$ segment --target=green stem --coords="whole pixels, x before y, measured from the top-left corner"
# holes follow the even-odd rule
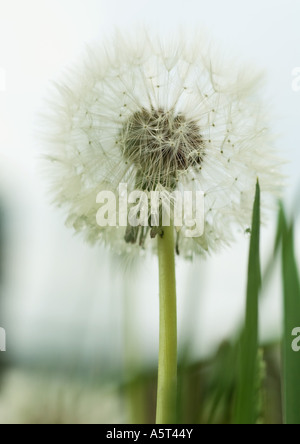
[[[177,317],[176,294],[175,261],[174,227],[163,227],[163,235],[158,237],[159,278],[160,280],[160,324],[159,347],[158,387],[157,396],[157,401],[156,424],[174,424],[176,420],[177,374]]]

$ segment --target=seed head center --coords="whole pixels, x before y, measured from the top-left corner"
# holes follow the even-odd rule
[[[166,112],[162,109],[153,109],[149,110],[143,109],[130,116],[124,124],[120,136],[120,140],[123,154],[127,162],[132,164],[136,167],[143,182],[144,188],[151,188],[158,183],[174,188],[174,182],[179,172],[191,168],[196,168],[202,163],[204,155],[204,142],[198,124],[192,120],[188,119],[182,114],[171,111]]]

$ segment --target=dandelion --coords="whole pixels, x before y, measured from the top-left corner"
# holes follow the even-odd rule
[[[89,49],[84,63],[70,72],[65,80],[56,85],[56,94],[50,103],[47,124],[50,134],[46,155],[56,202],[68,210],[67,224],[79,232],[91,243],[104,242],[120,253],[135,254],[150,250],[158,252],[160,266],[161,322],[158,404],[158,422],[171,421],[165,412],[173,409],[176,380],[176,312],[174,251],[185,257],[192,257],[214,251],[231,242],[238,227],[245,231],[250,227],[256,182],[258,177],[263,194],[276,193],[280,185],[279,163],[274,152],[265,109],[259,95],[260,75],[247,68],[239,69],[232,61],[224,60],[200,37],[190,41],[181,37],[167,44],[144,33],[131,37],[118,34],[110,44]],[[139,190],[148,193],[159,190],[169,194],[175,191],[202,190],[205,196],[205,227],[203,235],[193,238],[186,237],[180,228],[160,226],[157,230],[149,221],[149,227],[99,227],[96,216],[99,208],[95,198],[101,190],[110,190],[118,197],[120,183],[127,183],[128,191]]]

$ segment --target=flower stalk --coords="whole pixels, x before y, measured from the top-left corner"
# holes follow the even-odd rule
[[[160,323],[159,346],[158,386],[157,395],[157,401],[156,424],[174,424],[176,420],[177,377],[177,314],[176,291],[175,260],[175,252],[174,227],[163,227],[163,234],[158,237],[159,280],[160,294]]]

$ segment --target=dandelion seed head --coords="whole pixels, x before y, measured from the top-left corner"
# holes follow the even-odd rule
[[[83,235],[91,243],[106,243],[121,253],[127,254],[156,249],[156,243],[148,231],[138,243],[139,237],[122,227],[99,227],[96,220],[97,209],[96,196],[102,190],[112,190],[117,197],[120,182],[128,184],[128,192],[138,189],[148,192],[159,190],[166,193],[176,190],[203,191],[205,195],[205,230],[203,236],[196,238],[186,238],[181,231],[177,232],[177,250],[185,257],[216,251],[234,240],[237,227],[243,232],[250,227],[256,180],[260,179],[263,207],[269,195],[278,193],[282,185],[280,170],[281,162],[277,157],[270,129],[267,109],[261,98],[260,87],[261,74],[225,59],[201,36],[173,39],[169,44],[166,39],[152,38],[148,32],[131,36],[120,34],[106,44],[95,44],[76,68],[71,70],[55,85],[44,121],[47,128],[45,155],[52,193],[57,203],[68,211],[67,225]]]

